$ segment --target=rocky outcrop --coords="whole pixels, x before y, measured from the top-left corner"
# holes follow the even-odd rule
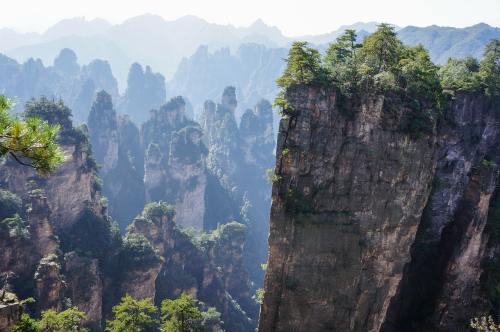
[[[184,292],[188,293],[210,306],[214,306],[221,313],[225,328],[229,331],[252,331],[255,326],[257,310],[257,305],[251,298],[249,277],[244,271],[242,259],[244,240],[244,226],[236,223],[224,225],[200,243],[181,231],[175,224],[173,208],[167,209],[163,206],[154,204],[147,206],[141,217],[135,219],[129,233],[135,235],[143,236],[152,244],[156,251],[162,258],[161,270],[156,279],[156,292],[154,297],[157,304],[166,298],[176,298]]]
[[[103,177],[106,176],[109,171],[117,166],[118,158],[118,147],[119,143],[118,138],[118,129],[116,112],[113,108],[111,96],[106,91],[100,91],[97,95],[90,111],[87,123],[88,125],[90,141],[93,149],[93,155],[96,160],[101,166],[100,173]]]
[[[119,108],[121,112],[127,114],[135,121],[139,124],[147,120],[149,111],[153,109],[156,109],[166,102],[166,96],[165,79],[160,73],[153,73],[148,65],[144,70],[141,65],[137,63],[133,63],[130,68],[127,81],[127,88],[120,104]]]
[[[288,89],[286,97],[293,113],[281,121],[278,139],[276,174],[278,181],[274,183],[269,244],[269,258],[266,276],[264,302],[261,308],[259,331],[378,331],[383,322],[391,299],[396,293],[417,229],[431,186],[435,161],[434,155],[435,139],[432,134],[414,138],[399,129],[406,110],[402,106],[394,108],[391,100],[382,96],[367,96],[351,106],[347,114],[339,109],[336,92],[314,87],[296,86]]]
[[[64,255],[64,273],[67,286],[66,295],[72,300],[72,304],[80,310],[86,313],[84,324],[94,330],[99,330],[101,325],[103,312],[103,284],[101,278],[102,272],[100,269],[98,260],[94,258],[81,257],[74,252],[70,252]]]
[[[117,246],[112,234],[111,222],[107,217],[101,201],[100,189],[96,186],[97,168],[91,154],[90,145],[86,137],[85,129],[78,129],[71,126],[70,113],[62,112],[64,106],[45,101],[34,109],[41,111],[39,115],[51,122],[61,124],[59,140],[66,158],[63,164],[51,175],[43,177],[30,168],[23,167],[9,160],[4,161],[0,168],[0,186],[10,191],[2,190],[0,205],[5,206],[11,217],[6,219],[7,215],[0,216],[0,226],[6,230],[7,237],[0,236],[0,248],[4,249],[6,259],[0,264],[1,288],[11,290],[22,298],[35,297],[35,314],[48,309],[63,310],[71,303],[87,314],[86,322],[89,327],[100,328],[103,315],[102,304],[103,298],[101,280],[104,276],[104,272],[100,270],[100,265],[112,260]]]
[[[34,277],[35,283],[35,293],[37,312],[42,312],[43,310],[52,309],[59,311],[63,309],[64,294],[66,290],[66,285],[57,256],[54,254],[43,257],[38,266]]]
[[[451,102],[451,106],[446,112],[438,134],[437,166],[433,184],[433,192],[426,207],[411,254],[412,259],[405,270],[405,275],[397,296],[393,301],[384,331],[417,331],[425,329],[432,329],[442,331],[465,331],[468,321],[475,316],[483,315],[491,309],[487,302],[482,283],[486,257],[494,257],[494,252],[487,248],[496,245],[488,240],[491,236],[489,231],[485,229],[489,214],[494,213],[494,209],[490,209],[493,193],[498,185],[498,180],[500,159],[499,148],[500,141],[499,130],[500,119],[490,99],[483,95],[458,93]]]
[[[99,174],[102,179],[102,190],[104,195],[108,200],[109,214],[116,220],[123,231],[130,222],[142,209],[144,205],[144,186],[143,182],[144,170],[144,154],[140,146],[140,137],[138,129],[128,116],[118,117],[113,107],[111,96],[104,91],[100,91],[97,96],[88,118],[89,136],[92,146],[93,153],[97,161],[101,166]]]
[[[145,197],[147,202],[156,201],[165,201],[175,205],[177,213],[177,222],[184,227],[192,227],[198,230],[202,230],[204,226],[203,222],[205,213],[205,195],[207,184],[207,179],[205,163],[206,148],[201,140],[203,134],[197,123],[187,119],[185,115],[185,102],[180,96],[172,99],[158,110],[152,110],[151,119],[144,124],[141,131],[142,143],[146,150],[144,183],[145,187]]]
[[[4,290],[0,290],[0,332],[7,332],[11,331],[14,326],[19,322],[22,312],[22,308],[21,304],[14,293],[8,292]]]
[[[490,289],[496,281],[498,241],[495,237],[496,219],[494,210],[499,171],[499,117],[490,98],[480,94],[458,93],[451,97],[442,119],[435,130],[408,135],[405,128],[412,115],[394,96],[364,96],[358,101],[339,100],[335,92],[308,86],[295,86],[288,89],[286,97],[290,107],[289,115],[282,120],[278,142],[276,172],[271,213],[270,254],[265,284],[264,304],[261,309],[260,331],[468,331],[468,321],[473,317],[495,312],[498,297]]]

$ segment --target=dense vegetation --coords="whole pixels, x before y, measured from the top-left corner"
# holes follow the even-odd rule
[[[113,332],[122,332],[126,331],[131,332],[153,331],[170,332],[192,332],[210,330],[215,326],[220,325],[220,314],[213,308],[208,308],[205,310],[201,310],[204,305],[189,295],[183,293],[178,299],[165,299],[161,304],[161,308],[159,312],[150,299],[137,300],[129,295],[125,295],[122,299],[120,303],[113,308],[114,319],[107,322],[106,327],[106,331]]]
[[[33,167],[41,173],[46,173],[54,170],[63,160],[63,154],[60,148],[56,142],[56,137],[59,131],[60,125],[44,121],[35,113],[27,112],[24,119],[20,119],[15,117],[10,116],[8,112],[13,104],[4,96],[0,94],[0,158],[8,155],[21,164]]]
[[[421,46],[407,47],[399,40],[393,27],[387,24],[379,24],[377,31],[365,38],[361,44],[356,42],[357,36],[355,30],[347,30],[330,45],[324,57],[316,50],[307,46],[306,42],[295,42],[290,49],[287,61],[287,66],[282,76],[276,82],[282,89],[276,100],[275,104],[281,108],[284,114],[293,114],[284,97],[286,89],[292,85],[299,84],[316,85],[335,88],[340,92],[340,99],[359,96],[363,93],[380,93],[398,96],[406,106],[416,111],[440,111],[443,106],[442,87],[465,91],[483,91],[491,97],[498,97],[500,89],[500,41],[494,38],[486,47],[484,58],[481,62],[470,58],[462,60],[452,59],[441,69],[432,62],[427,51]],[[418,113],[415,120],[419,121]],[[418,130],[423,128],[409,128]]]

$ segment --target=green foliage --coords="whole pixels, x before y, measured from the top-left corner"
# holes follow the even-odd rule
[[[86,332],[89,330],[81,326],[82,322],[85,318],[85,314],[75,308],[70,308],[60,312],[57,312],[52,309],[47,310],[42,313],[41,320],[37,324],[40,330],[44,332]]]
[[[13,328],[12,332],[39,332],[41,331],[39,327],[38,322],[30,317],[28,314],[24,313],[21,316],[19,323]]]
[[[103,182],[101,178],[97,175],[95,173],[92,177],[91,186],[92,184],[92,189],[95,191],[102,191],[103,186]]]
[[[308,47],[306,42],[297,41],[293,43],[289,51],[288,57],[286,61],[287,65],[285,71],[281,77],[277,79],[277,84],[282,88],[286,88],[294,84],[322,84],[326,82],[326,72],[322,66],[321,57],[318,50]]]
[[[174,300],[167,299],[161,302],[161,315],[162,321],[161,332],[188,332],[203,331],[203,326],[202,322],[204,318],[202,312],[198,309],[197,302],[189,294],[183,293],[179,298]]]
[[[439,74],[443,87],[457,91],[465,91],[476,92],[481,90],[481,79],[479,73],[479,64],[477,60],[471,57],[463,59],[449,59],[447,63],[440,69]]]
[[[160,256],[156,253],[150,242],[142,235],[131,233],[133,234],[128,234],[124,237],[122,250],[120,254],[120,261],[123,268],[138,266],[146,266],[155,264],[160,262],[161,260]]]
[[[479,74],[482,80],[485,89],[485,93],[490,96],[496,97],[500,96],[500,39],[492,39],[486,46],[484,55],[483,59],[480,64]]]
[[[438,108],[441,101],[441,85],[438,73],[439,68],[432,62],[428,53],[421,45],[414,47],[409,47],[404,49],[402,57],[399,61],[398,65],[402,82],[402,86],[407,94],[416,98],[428,99],[434,102]]]
[[[438,65],[433,64],[428,53],[422,46],[410,47],[405,47],[398,38],[394,28],[387,24],[380,24],[375,32],[369,36],[360,45],[356,41],[356,31],[348,30],[330,45],[323,60],[317,58],[314,52],[310,50],[305,43],[296,43],[290,51],[287,63],[287,67],[282,77],[277,81],[282,90],[275,101],[275,106],[279,106],[284,114],[292,115],[293,111],[287,101],[285,95],[286,88],[293,84],[320,84],[326,86],[332,86],[340,92],[337,99],[338,107],[347,115],[363,94],[383,94],[397,101],[412,110],[403,116],[406,122],[401,129],[417,137],[423,134],[432,132],[437,118],[434,114],[439,114],[444,105]],[[492,50],[490,58],[495,58],[496,51]]]
[[[72,118],[71,110],[64,104],[62,100],[54,101],[43,96],[38,99],[32,99],[25,104],[24,115],[25,118],[38,118],[43,120],[47,122],[51,125],[60,125],[64,129],[70,129],[72,125],[71,122],[71,116]]]
[[[492,161],[487,159],[483,159],[481,162],[481,166],[487,169],[493,168],[495,165],[496,164]]]
[[[0,234],[8,234],[10,238],[22,238],[27,239],[31,236],[27,227],[27,226],[19,215],[15,214],[13,217],[7,218],[0,220],[0,230],[1,230]]]
[[[326,68],[332,68],[339,64],[347,62],[351,58],[353,58],[356,54],[357,49],[361,48],[361,44],[356,43],[357,35],[355,30],[347,29],[341,36],[336,39],[336,42],[331,44],[328,49],[324,61]]]
[[[38,117],[36,112],[26,112],[24,120],[12,117],[7,113],[12,104],[5,96],[0,95],[0,157],[8,155],[15,159],[19,163],[35,168],[38,172],[45,174],[54,170],[65,160],[62,152],[56,141],[56,137],[59,131],[60,126],[57,124],[50,124]],[[27,106],[28,111],[30,106],[29,102]]]
[[[155,217],[160,218],[164,216],[165,216],[169,219],[172,220],[175,215],[175,207],[164,202],[160,201],[161,202],[153,202],[146,204],[146,205],[143,210],[142,215],[144,218],[151,220]]]
[[[114,319],[106,321],[106,331],[111,332],[134,332],[153,331],[158,324],[157,313],[157,309],[150,299],[137,300],[127,294],[122,298],[120,303],[112,308]]]
[[[388,24],[382,23],[374,33],[365,38],[362,47],[362,52],[365,64],[370,68],[370,72],[375,75],[384,71],[394,72],[400,60],[403,49],[403,44],[398,38],[396,33],[394,27]]]
[[[470,323],[470,327],[474,329],[475,331],[480,332],[496,332],[500,331],[500,325],[496,324],[491,316],[483,316],[483,317],[471,319]]]
[[[13,216],[15,214],[21,212],[22,204],[20,197],[13,193],[7,190],[0,190],[0,219]]]
[[[338,87],[342,94],[347,95],[351,95],[355,90],[360,80],[360,76],[358,72],[358,67],[360,64],[360,57],[357,51],[361,46],[361,44],[357,44],[356,41],[357,36],[354,30],[346,30],[343,35],[337,38],[336,42],[330,45],[327,51],[323,62],[331,80]]]
[[[270,183],[276,183],[280,181],[281,179],[281,177],[280,176],[275,174],[273,168],[270,168],[266,170],[266,172],[267,178]]]
[[[263,303],[264,295],[264,289],[262,288],[258,288],[256,291],[254,298],[258,304],[262,304]]]

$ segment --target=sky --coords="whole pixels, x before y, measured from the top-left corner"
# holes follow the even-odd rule
[[[371,21],[386,22],[402,26],[410,25],[421,26],[435,25],[462,27],[484,22],[494,26],[500,26],[500,0],[328,0],[154,0],[0,0],[0,27],[7,27],[24,32],[33,31],[42,32],[61,19],[79,17],[90,19],[98,17],[103,18],[115,24],[120,23],[127,18],[147,13],[160,15],[168,21],[187,15],[195,15],[213,23],[247,26],[260,17],[268,25],[276,26],[286,35],[291,36],[326,33],[337,29],[340,25]]]

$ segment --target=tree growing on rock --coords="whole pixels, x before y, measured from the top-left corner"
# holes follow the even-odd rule
[[[0,157],[9,156],[21,164],[32,167],[41,173],[48,173],[54,170],[63,162],[64,158],[62,151],[56,141],[60,126],[57,124],[51,124],[41,119],[35,114],[28,113],[23,120],[12,116],[8,112],[13,104],[4,96],[0,94]]]

